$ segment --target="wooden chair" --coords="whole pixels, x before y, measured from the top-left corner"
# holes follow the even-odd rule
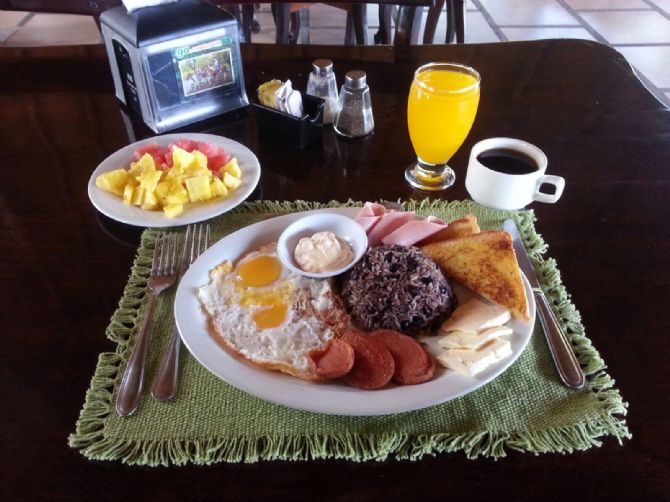
[[[447,29],[445,43],[453,43],[454,39],[458,43],[465,43],[465,4],[464,0],[436,0],[434,5],[428,9],[423,41],[424,44],[430,44],[434,43],[434,38],[437,25],[441,12],[444,7],[446,1],[447,9]]]
[[[17,10],[41,13],[75,14],[93,16],[96,23],[100,28],[99,17],[103,11],[122,4],[121,0],[61,0],[57,2],[52,0],[0,0],[0,10]],[[206,0],[209,2],[225,9],[235,16],[238,20],[243,41],[250,42],[252,28],[254,7],[252,3],[235,4],[225,0]]]
[[[304,43],[309,43],[309,9],[310,3],[272,3],[272,10],[276,27],[276,44],[295,44],[301,38]],[[348,11],[347,16],[344,44],[349,45],[367,45],[367,10],[365,4],[325,4]]]

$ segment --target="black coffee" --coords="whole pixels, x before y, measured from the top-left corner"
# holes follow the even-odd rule
[[[483,165],[498,172],[515,175],[520,175],[533,173],[539,169],[538,165],[531,157],[524,153],[517,150],[501,148],[484,151],[477,156],[477,160]]]

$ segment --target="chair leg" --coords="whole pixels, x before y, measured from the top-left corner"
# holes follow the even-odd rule
[[[286,3],[276,4],[278,3],[273,3],[271,8],[275,19],[276,31],[275,43],[280,44],[285,44],[289,43],[290,18],[291,18],[290,11],[290,4]]]
[[[435,4],[431,7],[429,7],[426,22],[423,41],[424,44],[433,44],[437,25],[443,8],[446,0],[436,0]]]
[[[456,35],[456,39],[457,43],[465,43],[465,7],[464,0],[451,0],[454,5],[454,20]]]
[[[408,6],[400,6],[397,19],[395,36],[394,41],[394,45],[401,46],[415,45],[418,41],[421,23],[423,8]]]
[[[391,44],[392,32],[393,6],[385,4],[379,4],[379,29],[374,38],[374,44]]]
[[[367,8],[366,4],[352,4],[351,11],[354,33],[355,33],[356,43],[360,45],[367,45]]]
[[[299,39],[301,43],[306,44],[310,44],[310,13],[309,8],[305,8],[300,10],[300,22],[301,20]]]
[[[254,8],[252,4],[242,4],[242,14],[241,18],[242,26],[242,32],[245,42],[249,43],[251,42],[252,24],[254,20]]]
[[[289,42],[289,44],[297,44],[300,33],[301,20],[300,17],[300,11],[295,11],[290,14]]]
[[[454,0],[447,0],[447,11],[446,28],[447,26],[445,42],[448,44],[455,43],[455,8]]]
[[[354,31],[353,26],[353,20],[352,16],[350,12],[348,12],[346,18],[345,34],[345,38],[344,43],[348,46],[356,44]]]

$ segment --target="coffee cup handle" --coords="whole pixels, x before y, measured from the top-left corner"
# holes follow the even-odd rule
[[[535,201],[547,203],[555,203],[562,195],[565,185],[565,179],[559,176],[549,175],[544,175],[538,178],[533,199]],[[541,186],[546,183],[556,186],[555,187],[555,194],[547,194],[540,191]]]

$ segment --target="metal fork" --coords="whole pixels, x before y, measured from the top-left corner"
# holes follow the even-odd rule
[[[170,341],[163,357],[159,371],[154,381],[151,393],[154,398],[163,401],[171,400],[176,393],[178,385],[180,337],[176,324],[173,329]],[[210,225],[194,227],[190,225],[187,229],[184,241],[184,246],[179,273],[180,279],[193,261],[208,248],[210,236]]]
[[[148,286],[150,297],[143,323],[137,336],[136,344],[132,352],[122,379],[116,403],[116,410],[120,416],[130,416],[137,408],[143,384],[146,363],[149,347],[149,342],[154,316],[157,298],[161,292],[173,285],[177,276],[177,235],[173,233],[166,235],[164,232],[161,236],[157,237],[152,262],[152,266]]]

